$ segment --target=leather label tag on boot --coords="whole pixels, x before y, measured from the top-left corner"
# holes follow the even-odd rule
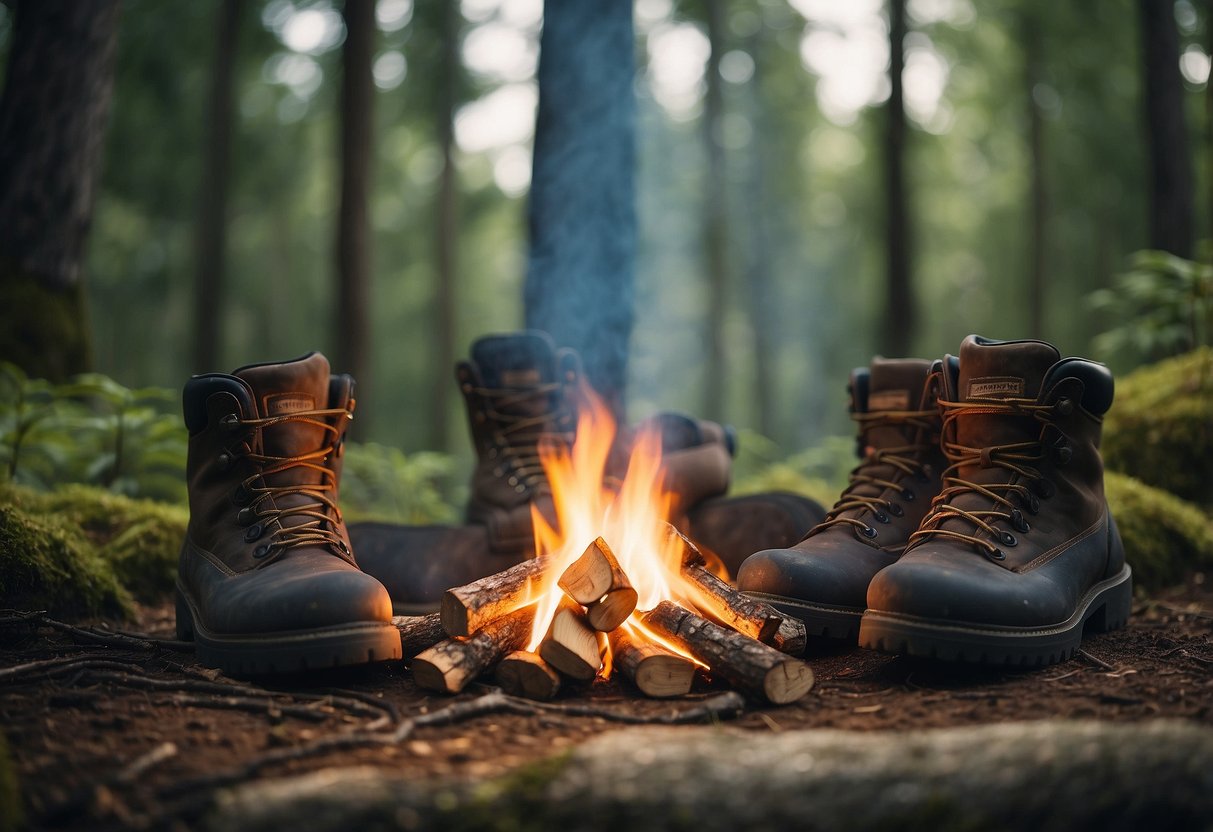
[[[870,393],[868,400],[868,411],[887,411],[908,410],[910,403],[910,392],[905,390],[887,390]]]
[[[285,393],[266,396],[264,401],[266,415],[275,416],[304,411],[314,409],[314,399],[306,394],[292,393]]]
[[[509,387],[526,387],[540,384],[540,374],[538,369],[530,368],[525,369],[509,370],[503,370],[500,375],[500,379],[502,386]]]
[[[1022,396],[1025,388],[1025,382],[1023,378],[1015,377],[983,377],[969,380],[968,398],[1010,397],[1015,396]]]

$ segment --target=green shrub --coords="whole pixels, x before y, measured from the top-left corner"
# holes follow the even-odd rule
[[[376,520],[406,524],[449,523],[458,520],[457,502],[449,495],[450,483],[455,467],[453,458],[448,455],[434,452],[419,452],[406,456],[401,450],[374,443],[349,443],[346,449],[341,485],[341,502],[343,513],[349,521]]]
[[[747,433],[740,438],[738,458],[734,467],[734,480],[731,493],[741,495],[769,491],[788,491],[809,497],[827,508],[833,505],[848,482],[848,473],[857,463],[854,438],[835,436],[825,438],[818,444],[785,458],[774,443],[758,434]]]
[[[1102,450],[1106,466],[1206,507],[1213,507],[1213,350],[1207,347],[1138,370],[1118,381],[1114,403],[1105,420]]]
[[[1134,572],[1135,585],[1147,589],[1155,589],[1178,583],[1190,569],[1213,569],[1213,529],[1205,511],[1171,494],[1144,484],[1128,476],[1109,472],[1105,476],[1105,488],[1110,509],[1120,531],[1126,550],[1126,557]]]

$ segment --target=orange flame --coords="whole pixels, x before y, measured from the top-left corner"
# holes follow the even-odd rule
[[[660,433],[655,429],[643,430],[635,437],[624,478],[614,489],[605,483],[607,464],[616,435],[616,425],[609,409],[592,391],[584,389],[575,442],[571,448],[553,445],[540,447],[540,458],[551,488],[557,529],[532,504],[532,514],[537,555],[552,555],[552,575],[555,580],[581,555],[587,545],[600,535],[606,540],[638,594],[637,610],[625,624],[633,635],[656,643],[671,652],[694,659],[645,628],[639,616],[665,599],[691,601],[680,574],[683,551],[680,539],[667,533],[676,496],[664,488]],[[548,630],[563,592],[551,582],[553,588],[540,599],[528,650],[536,650]],[[607,648],[602,676],[609,676],[612,661]]]

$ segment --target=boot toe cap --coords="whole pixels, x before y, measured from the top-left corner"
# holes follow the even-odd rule
[[[737,575],[738,588],[743,591],[825,605],[852,608],[862,610],[868,585],[874,570],[833,553],[809,551],[794,549],[771,549],[757,552],[745,560]]]

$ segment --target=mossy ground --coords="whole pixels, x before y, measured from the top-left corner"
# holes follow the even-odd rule
[[[0,488],[0,605],[8,608],[46,609],[56,614],[124,616],[130,612],[132,598],[149,603],[160,599],[171,590],[176,566],[176,557],[188,518],[185,508],[122,497],[94,487],[71,485],[46,494],[8,484]]]
[[[1107,469],[1120,472],[1206,507],[1213,507],[1213,349],[1208,347],[1137,370],[1117,381],[1115,401],[1105,420],[1102,451]]]
[[[1147,589],[1156,589],[1178,583],[1190,569],[1213,569],[1213,526],[1204,510],[1173,495],[1124,475],[1110,472],[1105,475],[1105,488],[1111,512],[1117,523],[1126,549],[1126,557],[1134,572],[1135,585]]]

